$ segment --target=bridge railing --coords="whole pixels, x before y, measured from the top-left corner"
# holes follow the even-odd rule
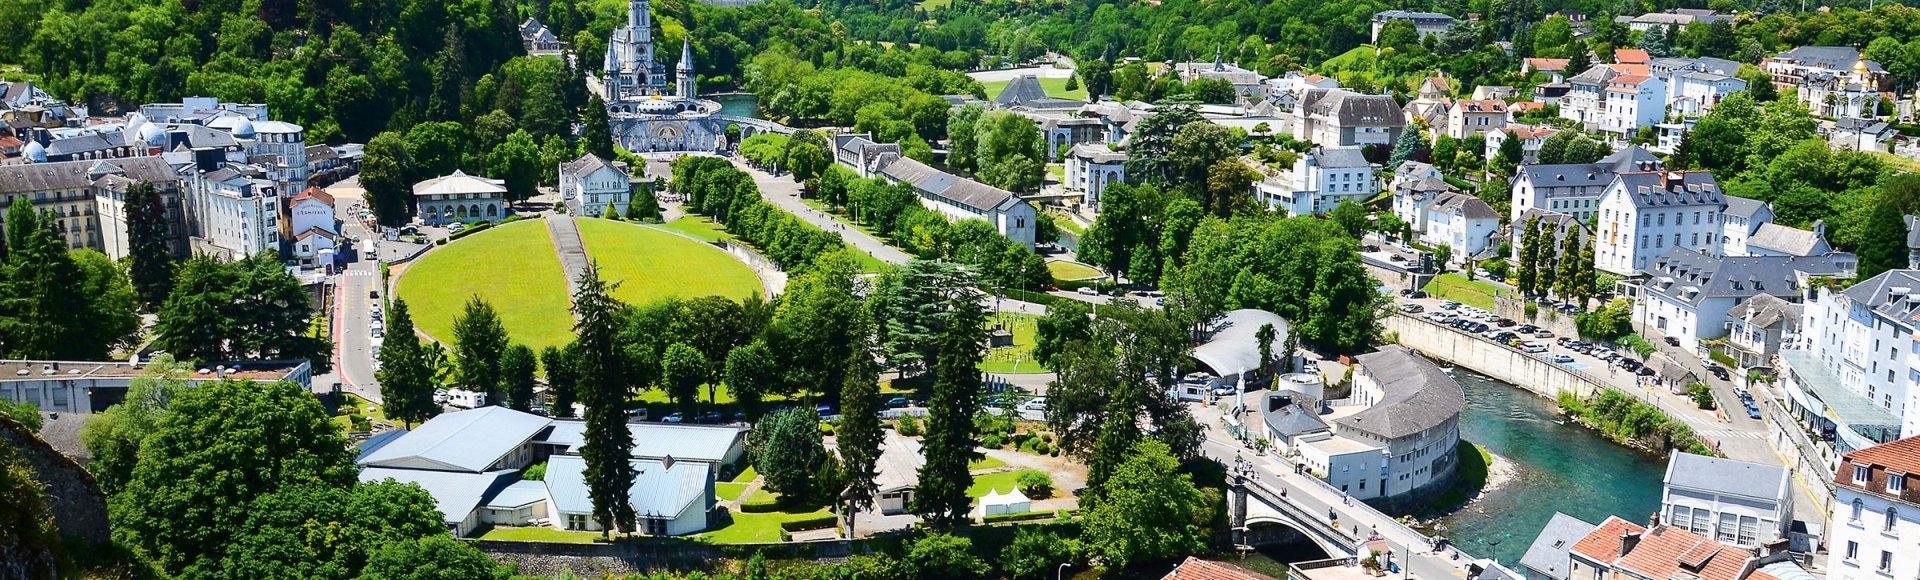
[[[1348,554],[1358,554],[1364,540],[1344,533],[1333,527],[1321,514],[1309,513],[1260,482],[1243,479],[1241,481],[1241,489],[1296,520],[1303,532],[1317,536],[1329,545],[1341,547]]]

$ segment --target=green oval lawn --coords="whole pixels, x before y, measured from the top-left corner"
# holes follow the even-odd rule
[[[397,294],[407,302],[416,326],[443,342],[451,343],[453,322],[471,296],[478,295],[496,308],[512,340],[539,349],[571,340],[572,330],[568,285],[543,220],[527,219],[488,229],[454,241],[421,257],[401,274]]]
[[[717,295],[736,300],[761,293],[761,282],[752,270],[722,250],[701,242],[639,224],[587,218],[577,221],[589,257],[596,262],[603,279],[620,282],[614,297],[628,304],[641,305],[667,296],[692,297]]]

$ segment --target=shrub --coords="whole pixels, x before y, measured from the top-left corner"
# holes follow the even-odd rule
[[[522,479],[530,481],[543,481],[547,466],[547,462],[541,462],[527,468],[522,474]]]
[[[898,422],[897,429],[900,434],[906,436],[914,437],[922,435],[922,430],[921,425],[918,419],[911,415],[905,415],[900,418]]]
[[[971,539],[943,533],[933,533],[911,543],[906,560],[918,578],[964,578],[984,576],[991,570],[989,564],[973,553]]]
[[[1057,457],[1061,454],[1061,449],[1056,447],[1056,448],[1051,449],[1048,455],[1055,457]]]
[[[837,524],[837,515],[827,513],[781,522],[780,526],[783,531],[792,532],[831,528]]]
[[[982,438],[981,446],[990,449],[998,449],[1002,447],[1004,443],[998,434],[989,434]]]
[[[1053,518],[1058,515],[1055,511],[1033,511],[991,515],[983,517],[983,523],[998,523],[1024,521]]]
[[[1036,471],[1031,471],[1021,474],[1017,479],[1017,485],[1021,493],[1032,499],[1046,499],[1052,496],[1053,490],[1053,482],[1048,474]]]
[[[739,506],[739,511],[745,513],[765,513],[774,512],[779,510],[779,503],[775,496],[769,495],[764,498],[757,498],[751,497],[745,500],[742,500]]]
[[[1715,402],[1711,392],[1711,389],[1708,384],[1696,382],[1688,386],[1687,391],[1689,395],[1698,408],[1705,410],[1713,410],[1715,407]]]
[[[1048,443],[1034,439],[1033,452],[1034,454],[1045,455],[1050,454],[1052,448]]]

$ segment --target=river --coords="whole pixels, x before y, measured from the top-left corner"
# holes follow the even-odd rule
[[[707,97],[721,104],[722,114],[758,119],[762,119],[757,109],[757,95],[750,93],[732,93],[726,94],[714,95]]]
[[[1658,510],[1666,461],[1616,444],[1585,428],[1559,422],[1554,401],[1461,368],[1456,375],[1466,393],[1467,407],[1461,418],[1461,437],[1484,447],[1512,466],[1512,478],[1441,521],[1447,528],[1442,535],[1472,555],[1495,558],[1508,565],[1516,565],[1535,536],[1557,510],[1596,524],[1612,514],[1639,523]]]

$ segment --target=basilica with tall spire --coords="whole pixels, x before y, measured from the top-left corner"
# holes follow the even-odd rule
[[[729,122],[719,118],[721,107],[717,102],[699,98],[691,43],[683,40],[679,59],[671,78],[656,54],[649,0],[629,0],[628,23],[612,32],[607,46],[600,79],[611,123],[611,134],[620,146],[632,152],[675,151],[717,151],[727,148],[725,125]]]

